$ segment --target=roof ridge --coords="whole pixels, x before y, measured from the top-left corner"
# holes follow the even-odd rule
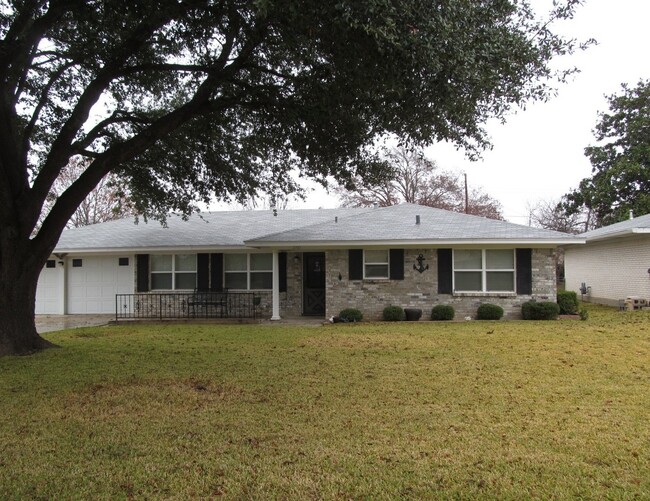
[[[295,228],[278,232],[263,235],[244,241],[244,243],[249,242],[253,242],[259,239],[264,239],[281,235],[285,233],[291,232],[299,229],[302,230],[318,226],[327,224],[331,224],[332,221],[323,221],[315,223],[309,224]],[[357,207],[353,208],[339,208],[342,209],[368,209],[360,213],[354,214],[350,214],[346,216],[342,216],[341,219],[347,219],[370,212],[378,208],[366,207]],[[334,209],[326,209],[329,210],[336,210]]]

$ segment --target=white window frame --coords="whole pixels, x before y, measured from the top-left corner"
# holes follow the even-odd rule
[[[189,253],[179,253],[177,254],[151,254],[150,262],[151,260],[153,256],[171,256],[171,270],[163,270],[155,271],[151,269],[152,267],[150,263],[150,281],[152,285],[151,289],[152,291],[185,290],[191,290],[195,289],[198,278],[198,261],[197,254]],[[171,273],[172,279],[172,285],[171,289],[153,289],[153,280],[152,278],[154,274],[168,274]],[[191,274],[192,272],[195,276],[195,287],[192,289],[176,289],[176,274]],[[186,270],[176,271],[176,255],[185,255],[194,256],[194,271]]]
[[[229,255],[240,255],[242,254],[232,253],[224,254],[224,259],[222,283],[224,287],[227,287],[226,282],[226,275],[229,273],[246,273],[246,289],[229,289],[232,290],[263,291],[268,291],[272,290],[272,285],[267,289],[251,289],[251,275],[258,273],[271,273],[271,278],[273,275],[273,263],[272,265],[273,253],[264,252],[262,253],[246,253],[246,270],[237,270],[227,271],[225,261]],[[267,254],[271,256],[271,268],[267,270],[251,270],[251,255]]]
[[[363,249],[363,280],[388,280],[390,276],[390,249]],[[370,277],[366,276],[366,265],[386,265],[386,276],[378,277]],[[367,251],[386,251],[386,262],[375,262],[367,261],[366,256]]]
[[[516,254],[515,249],[504,248],[500,249],[487,249],[453,249],[452,266],[452,271],[453,289],[454,293],[481,293],[504,294],[509,294],[516,293],[516,285],[517,281],[516,272]],[[509,269],[488,269],[486,251],[490,250],[511,250],[513,254],[513,268]],[[473,269],[456,269],[456,250],[481,250],[481,268]],[[498,290],[500,291],[487,290],[487,274],[490,272],[512,272],[513,280],[513,290]],[[456,272],[481,272],[481,290],[456,290]]]

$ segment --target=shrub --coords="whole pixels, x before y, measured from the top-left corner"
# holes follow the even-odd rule
[[[524,320],[555,320],[560,312],[560,308],[558,304],[553,302],[540,302],[530,301],[522,304],[522,316]]]
[[[363,317],[361,311],[355,308],[349,308],[342,310],[339,314],[339,318],[341,322],[360,322]]]
[[[431,320],[453,320],[455,313],[453,306],[449,305],[437,305],[432,308],[431,315]]]
[[[557,293],[557,303],[559,307],[560,314],[575,314],[578,310],[578,304],[577,293],[573,291],[561,291]]]
[[[584,308],[580,308],[579,312],[580,320],[584,321],[588,320],[589,316],[589,311]]]
[[[501,319],[504,313],[503,308],[498,305],[486,303],[479,306],[477,313],[477,320],[497,320]]]
[[[401,321],[405,319],[405,314],[403,308],[399,306],[386,306],[383,311],[383,321]]]

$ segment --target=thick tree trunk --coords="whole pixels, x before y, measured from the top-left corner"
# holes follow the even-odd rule
[[[27,242],[23,245],[8,246],[5,240],[0,257],[0,356],[11,355],[26,355],[53,346],[53,344],[40,337],[36,331],[35,322],[35,301],[37,281],[45,259],[34,255]],[[15,243],[17,239],[9,239]]]
[[[9,355],[26,355],[53,346],[52,344],[39,336],[35,328],[34,307],[35,292],[31,292],[32,286],[24,284],[16,284],[9,296],[0,297],[0,350],[0,356]]]

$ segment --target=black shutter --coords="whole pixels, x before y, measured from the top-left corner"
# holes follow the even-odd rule
[[[149,254],[136,254],[137,268],[137,292],[149,292]]]
[[[210,269],[210,289],[213,291],[223,291],[223,253],[215,253],[210,255],[211,264]]]
[[[349,255],[349,280],[362,280],[363,276],[363,249],[350,249],[348,253]]]
[[[451,294],[453,285],[452,276],[453,271],[452,256],[452,249],[437,249],[438,265],[438,294]]]
[[[404,280],[404,249],[390,249],[389,253],[390,269],[390,279],[395,280]]]
[[[517,294],[526,295],[532,294],[532,249],[528,248],[520,248],[516,250],[516,269],[517,279],[516,290]]]
[[[279,262],[279,270],[278,268],[279,276],[279,292],[287,292],[287,252],[281,252],[278,254]]]
[[[209,272],[209,254],[203,253],[197,255],[197,282],[196,282],[198,290],[207,291],[209,288],[209,281],[210,277]]]

